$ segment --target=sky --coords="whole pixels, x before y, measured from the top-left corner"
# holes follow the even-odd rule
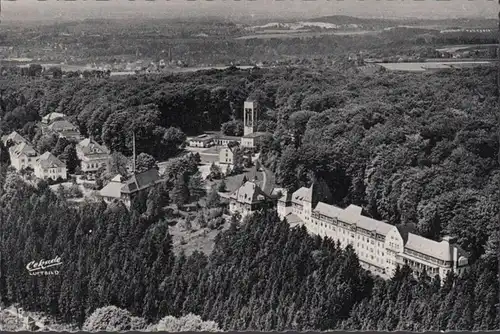
[[[89,18],[119,18],[128,17],[151,18],[183,18],[207,16],[216,16],[227,19],[247,18],[262,19],[301,17],[305,18],[332,15],[346,15],[362,17],[393,18],[411,17],[416,18],[438,18],[473,17],[496,18],[500,9],[496,1],[492,0],[252,0],[140,0],[103,0],[44,0],[2,0],[1,18],[3,23],[11,21],[55,20],[60,21],[75,20]]]

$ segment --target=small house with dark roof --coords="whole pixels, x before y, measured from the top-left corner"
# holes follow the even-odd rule
[[[125,205],[130,206],[132,200],[139,192],[144,191],[148,189],[157,184],[160,180],[159,174],[157,169],[154,168],[144,172],[136,174],[126,181],[124,183],[120,190],[121,194],[121,198]]]

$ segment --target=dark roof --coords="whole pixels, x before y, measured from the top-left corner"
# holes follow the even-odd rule
[[[158,170],[153,168],[145,172],[138,174],[133,175],[130,179],[126,181],[121,190],[122,193],[127,193],[127,194],[136,192],[150,187],[156,183],[160,180]]]

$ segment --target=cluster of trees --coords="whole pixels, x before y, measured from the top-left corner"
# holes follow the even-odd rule
[[[366,77],[364,84],[345,78],[336,79],[345,84],[343,89],[327,88],[342,98],[330,99],[329,93],[303,95],[295,88],[283,102],[277,129],[262,145],[262,161],[277,173],[277,181],[291,191],[309,183],[312,175],[327,182],[334,196],[334,204],[345,206],[352,203],[365,207],[370,216],[396,224],[415,224],[421,234],[429,238],[438,239],[445,234],[457,235],[459,244],[470,254],[473,261],[495,244],[499,210],[500,172],[498,161],[497,114],[496,71],[487,68],[425,75],[382,73],[374,77]],[[302,79],[292,80],[287,85],[296,87]]]
[[[92,332],[103,331],[111,332],[132,330],[180,332],[185,331],[205,331],[216,332],[220,330],[217,324],[212,321],[204,321],[198,316],[190,314],[177,318],[172,316],[167,316],[163,318],[156,324],[148,325],[144,318],[132,316],[129,311],[112,306],[106,306],[95,310],[85,321],[82,328],[83,330]]]
[[[120,205],[107,207],[102,203],[85,203],[80,207],[72,207],[52,192],[42,183],[36,188],[25,183],[2,169],[0,182],[0,297],[5,304],[20,303],[25,309],[48,312],[63,321],[106,330],[118,325],[130,329],[153,323],[163,326],[174,321],[166,315],[178,318],[191,313],[215,322],[223,329],[275,330],[375,329],[465,329],[498,329],[499,321],[495,306],[498,301],[498,284],[495,277],[495,257],[481,259],[463,279],[447,277],[442,288],[436,279],[423,276],[418,279],[412,278],[407,267],[402,268],[392,280],[387,282],[371,278],[360,266],[353,248],[342,249],[332,240],[310,236],[304,228],[290,228],[286,221],[280,222],[275,212],[260,213],[239,224],[234,219],[229,230],[217,235],[214,249],[210,257],[195,251],[191,256],[174,254],[168,223],[158,216],[139,212],[133,207],[130,212]],[[27,262],[60,256],[63,263],[58,269],[61,275],[29,276],[25,267]],[[121,311],[100,309],[113,304]],[[5,256],[12,253],[19,254],[15,257]],[[117,312],[119,319],[111,317]],[[176,328],[183,326],[179,320]]]

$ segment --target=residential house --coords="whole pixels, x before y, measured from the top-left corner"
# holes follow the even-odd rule
[[[8,135],[2,136],[1,139],[2,142],[6,147],[9,142],[10,142],[14,144],[15,145],[22,143],[24,143],[29,144],[28,140],[27,140],[18,133],[19,132],[14,131]]]
[[[35,176],[41,179],[49,179],[56,180],[60,178],[65,180],[67,177],[67,169],[65,164],[50,152],[46,152],[35,160],[34,167]]]
[[[266,194],[256,182],[248,181],[229,195],[229,201],[230,199],[229,207],[229,211],[232,213],[240,212],[241,216],[245,216],[259,210],[271,207],[275,200],[270,195]]]
[[[219,163],[222,164],[233,164],[233,160],[234,154],[232,149],[227,147],[223,147],[219,152]]]
[[[55,133],[61,137],[65,137],[69,139],[73,139],[80,140],[81,138],[78,128],[67,120],[56,120],[49,125],[44,132],[44,133],[49,132]]]
[[[42,117],[41,123],[48,125],[57,120],[61,120],[66,118],[68,116],[66,115],[61,113],[53,112]]]
[[[25,142],[22,142],[18,144],[9,148],[9,152],[11,164],[17,171],[29,167],[34,169],[35,161],[38,155],[35,149],[29,144]]]
[[[109,150],[92,139],[86,138],[78,143],[76,146],[76,150],[78,158],[81,162],[81,171],[86,174],[95,174],[99,168],[103,167],[107,172],[110,167],[110,154]]]
[[[121,199],[126,206],[130,207],[132,199],[140,192],[148,189],[158,183],[160,180],[159,174],[157,169],[153,168],[145,172],[133,175],[129,180],[125,181],[121,189]]]
[[[121,175],[117,175],[99,191],[99,195],[106,203],[110,203],[114,201],[119,201],[121,198],[121,190],[124,185],[122,182],[123,177]]]

